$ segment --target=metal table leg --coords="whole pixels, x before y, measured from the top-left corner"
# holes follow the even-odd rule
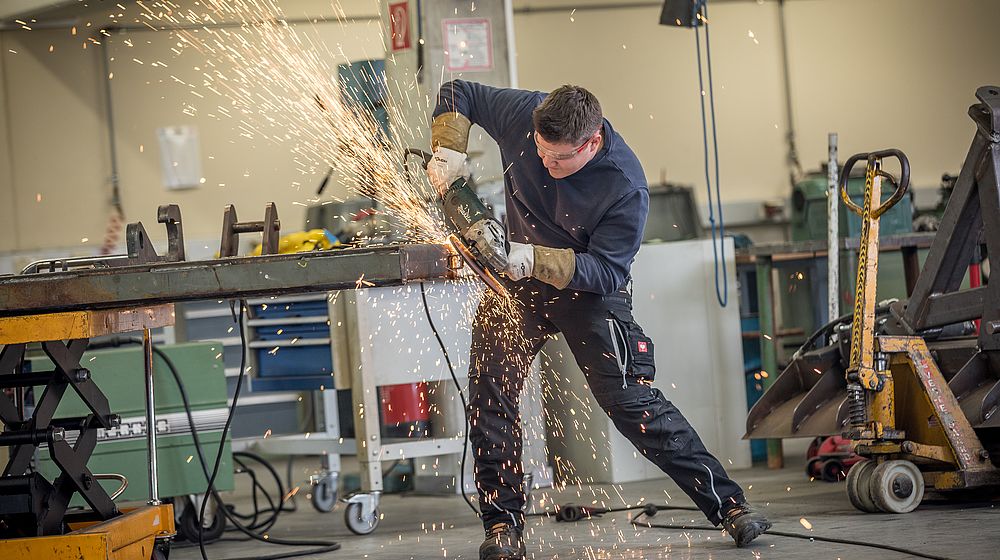
[[[156,416],[154,394],[153,371],[153,350],[150,329],[143,329],[143,349],[145,381],[147,446],[149,462],[149,505],[160,505],[158,489],[157,455],[156,440]]]
[[[762,383],[766,391],[778,377],[777,364],[777,353],[776,322],[774,311],[773,276],[773,258],[768,255],[756,255],[756,270],[758,297],[758,310],[759,314],[762,369],[767,372],[767,377],[762,379]],[[768,439],[767,444],[767,459],[769,468],[778,469],[783,468],[783,456],[782,441],[778,439]]]

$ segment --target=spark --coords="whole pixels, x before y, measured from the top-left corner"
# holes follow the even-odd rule
[[[377,201],[392,224],[408,232],[408,241],[433,242],[445,238],[445,229],[427,182],[412,179],[402,163],[403,148],[416,142],[417,132],[407,126],[403,117],[404,110],[430,102],[433,97],[421,91],[417,80],[386,84],[385,99],[368,99],[370,93],[353,89],[346,79],[342,85],[329,78],[339,74],[335,64],[347,60],[345,53],[333,51],[312,33],[289,25],[276,0],[205,0],[199,11],[181,10],[170,0],[141,4],[145,17],[171,31],[180,50],[193,49],[207,58],[206,64],[197,67],[203,70],[204,84],[202,93],[206,99],[222,98],[218,110],[239,119],[237,128],[248,138],[262,138],[288,145],[296,161],[306,172],[333,168],[333,175],[352,192]],[[389,119],[386,131],[370,111],[357,110],[357,105],[344,99],[354,96],[383,106]],[[238,27],[217,28],[217,21],[236,22]],[[359,73],[375,75],[374,65]],[[183,83],[195,93],[196,86]]]

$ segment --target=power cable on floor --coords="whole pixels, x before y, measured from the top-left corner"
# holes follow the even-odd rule
[[[587,506],[582,506],[571,504],[565,504],[563,505],[557,505],[554,511],[549,510],[545,511],[526,514],[527,517],[554,517],[557,521],[564,522],[574,522],[599,517],[605,514],[647,509],[648,505],[629,506],[616,508],[610,508]],[[654,506],[661,510],[701,511],[699,508],[691,506]]]
[[[459,478],[460,489],[463,500],[479,518],[481,514],[468,497],[465,491],[464,476],[469,435],[468,406],[460,383],[459,382],[445,344],[440,336],[429,311],[429,307],[426,296],[424,283],[420,282],[420,288],[421,296],[425,313],[430,327],[442,351],[453,382],[458,393],[462,404],[462,414],[465,422],[464,441],[460,465]]]
[[[770,530],[763,534],[775,536],[856,546],[887,550],[904,554],[932,560],[953,560],[947,557],[918,552],[911,549],[861,541],[855,539],[849,540],[810,534]],[[652,517],[659,511],[666,509],[677,509],[671,507],[657,506],[651,504],[644,507],[642,511],[633,516],[630,521],[633,526],[642,527],[678,530],[688,530],[719,531],[718,527],[693,525],[694,524],[664,524],[644,523],[637,521],[641,516]]]

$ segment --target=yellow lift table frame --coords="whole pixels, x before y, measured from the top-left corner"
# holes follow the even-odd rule
[[[146,506],[121,512],[85,466],[94,448],[98,427],[112,427],[120,419],[110,413],[107,401],[79,361],[91,337],[142,330],[146,400],[146,426],[156,426],[153,379],[153,357],[150,329],[173,325],[175,309],[171,303],[109,310],[80,311],[0,318],[0,372],[11,378],[3,386],[16,388],[16,403],[0,393],[0,415],[18,424],[19,430],[7,430],[3,435],[14,446],[2,480],[41,488],[48,499],[45,508],[54,510],[51,515],[40,517],[35,531],[41,535],[0,540],[0,557],[9,560],[80,558],[118,560],[143,560],[163,558],[175,531],[173,505],[160,503],[157,486],[156,429],[147,429],[147,449],[149,456],[150,495]],[[73,388],[93,412],[70,427],[52,419],[58,401],[69,386]],[[39,343],[57,366],[53,372],[11,374],[12,366],[21,360],[27,343]],[[45,442],[62,473],[53,483],[39,480],[40,474],[25,474],[34,448]],[[79,492],[91,506],[98,521],[69,522],[70,533],[51,534],[62,530],[66,505],[74,492]],[[45,384],[45,391],[36,401],[35,411],[30,418],[24,418],[22,387],[36,383]],[[65,441],[65,429],[80,429],[80,435],[72,448]]]

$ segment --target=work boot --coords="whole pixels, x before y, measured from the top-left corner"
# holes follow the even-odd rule
[[[497,523],[486,530],[486,538],[480,548],[480,560],[523,560],[525,556],[525,548],[520,529],[505,523]]]
[[[732,507],[725,515],[722,522],[726,530],[736,543],[737,547],[745,547],[756,538],[771,528],[771,524],[763,513],[756,511],[745,501]]]

